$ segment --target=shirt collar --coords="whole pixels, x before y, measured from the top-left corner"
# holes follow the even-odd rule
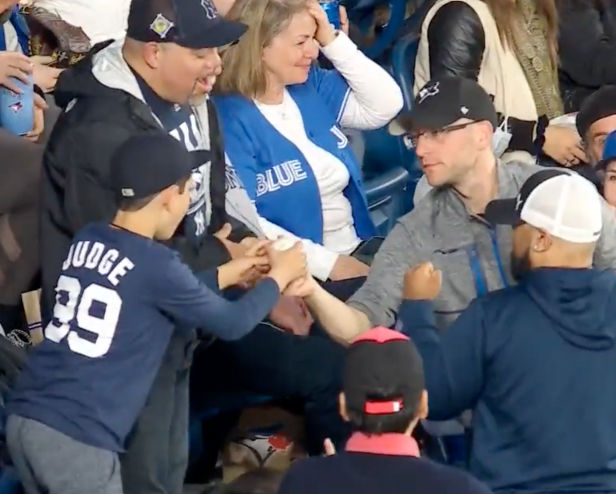
[[[351,436],[346,445],[346,451],[356,453],[364,453],[380,455],[419,457],[420,453],[418,444],[411,436],[406,434],[392,433],[367,435],[363,433],[357,432]]]

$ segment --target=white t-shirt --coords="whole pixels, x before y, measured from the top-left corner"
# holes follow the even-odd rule
[[[323,218],[323,245],[328,249],[341,254],[351,254],[361,242],[355,231],[350,203],[343,193],[349,182],[350,175],[345,165],[336,157],[313,143],[307,136],[299,108],[286,89],[282,105],[268,105],[256,102],[256,106],[278,132],[295,145],[304,156],[312,169],[320,192]]]
[[[34,0],[34,5],[55,13],[68,23],[81,27],[89,38],[92,45],[111,39],[119,39],[124,37],[126,29],[130,4],[130,0]]]

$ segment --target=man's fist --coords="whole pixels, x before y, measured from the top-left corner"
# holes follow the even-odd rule
[[[433,300],[438,296],[441,290],[442,278],[442,274],[440,270],[435,269],[432,263],[428,262],[411,269],[405,275],[404,281],[403,298],[409,300]]]

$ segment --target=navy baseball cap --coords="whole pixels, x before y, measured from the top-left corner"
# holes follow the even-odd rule
[[[392,415],[411,408],[416,413],[425,385],[422,359],[415,346],[406,335],[390,329],[379,327],[370,330],[354,340],[348,350],[344,369],[343,388],[348,409],[359,416]]]
[[[246,25],[241,23],[227,20],[219,13],[211,0],[132,0],[129,14],[127,30],[127,37],[143,42],[174,43],[187,48],[196,49],[221,47],[237,41],[247,29]]]
[[[601,161],[596,165],[596,169],[601,170],[605,170],[610,163],[616,159],[616,130],[607,136],[605,142],[604,149]]]
[[[150,132],[131,137],[116,150],[111,159],[111,186],[118,199],[144,199],[160,192],[190,175],[193,170],[210,160],[210,152],[205,150],[190,152],[176,139],[164,132]]]

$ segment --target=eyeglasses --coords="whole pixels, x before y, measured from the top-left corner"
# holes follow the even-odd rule
[[[424,136],[431,140],[442,141],[445,135],[455,131],[463,129],[478,122],[473,121],[449,126],[436,130],[428,130],[410,134],[408,136],[413,146],[416,148],[419,137]]]

